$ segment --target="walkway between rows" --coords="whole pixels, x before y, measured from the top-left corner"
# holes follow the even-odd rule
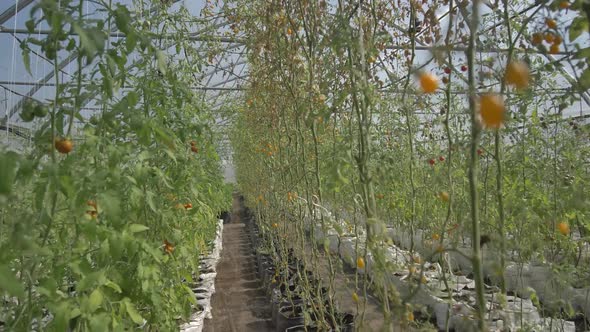
[[[243,207],[237,195],[234,199],[230,223],[224,225],[223,236],[223,248],[217,270],[215,285],[216,291],[212,298],[212,320],[205,320],[204,332],[236,332],[253,331],[262,332],[273,331],[271,320],[270,303],[265,296],[265,292],[262,286],[262,281],[258,279],[256,271],[256,259],[253,253],[253,247],[243,219]]]

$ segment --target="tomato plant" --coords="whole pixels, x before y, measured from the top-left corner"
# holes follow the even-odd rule
[[[9,330],[92,331],[120,331],[140,328],[170,330],[178,328],[178,319],[188,319],[197,301],[191,288],[199,272],[200,255],[206,253],[215,234],[218,213],[229,208],[231,188],[224,184],[217,152],[208,134],[213,120],[209,107],[186,85],[194,83],[193,69],[200,60],[196,47],[188,41],[187,19],[190,15],[185,8],[172,14],[159,2],[150,10],[139,2],[137,12],[122,5],[96,4],[106,17],[99,19],[83,16],[86,1],[61,1],[43,0],[33,6],[27,28],[49,26],[51,31],[40,40],[35,34],[21,41],[25,64],[30,72],[29,51],[38,45],[57,73],[64,52],[78,60],[78,69],[71,75],[73,82],[65,84],[55,77],[55,94],[49,104],[26,102],[20,115],[24,121],[35,119],[37,125],[30,138],[32,148],[20,154],[0,149],[0,208],[2,215],[0,230],[0,294],[8,296],[0,311],[0,320]],[[188,138],[199,137],[199,157],[180,148]],[[82,109],[92,98],[100,111],[87,118]],[[184,61],[174,62],[166,51],[171,46],[186,55]],[[109,42],[108,31],[113,27],[125,34],[126,38]],[[163,47],[161,36],[174,32],[175,37]],[[133,24],[141,20],[155,26]],[[177,203],[185,204],[181,211],[174,208]]]

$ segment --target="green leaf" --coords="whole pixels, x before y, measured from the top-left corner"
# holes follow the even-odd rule
[[[65,113],[63,109],[60,109],[56,114],[55,119],[55,123],[56,129],[59,134],[63,136],[64,134],[64,129]]]
[[[128,34],[127,35],[125,41],[126,39],[126,45],[125,43],[126,49],[128,54],[133,52],[137,44],[137,34],[133,31]]]
[[[114,260],[118,260],[122,255],[124,248],[123,244],[121,240],[118,236],[114,236],[110,238],[109,239],[110,254]]]
[[[66,198],[72,197],[75,193],[76,189],[73,179],[69,176],[65,175],[64,176],[60,176],[59,180],[60,188],[62,192]]]
[[[126,309],[126,311],[134,323],[139,324],[143,324],[144,320],[140,313],[137,310],[134,305],[130,300],[129,298],[125,298],[124,301]]]
[[[569,34],[569,38],[571,42],[572,42],[576,39],[584,32],[588,30],[588,22],[585,16],[577,16],[573,21],[570,27]]]
[[[107,280],[104,285],[104,286],[108,287],[112,289],[116,292],[118,293],[122,293],[122,290],[119,285],[110,280]]]
[[[31,33],[33,33],[35,28],[35,23],[34,19],[31,19],[27,21],[26,20],[25,25],[26,27],[28,32]]]
[[[135,107],[137,104],[139,100],[139,98],[138,94],[134,91],[130,91],[125,98],[128,102],[128,106],[131,107]]]
[[[588,68],[586,68],[580,77],[579,83],[582,89],[586,90],[590,88],[590,67]]]
[[[13,184],[15,180],[18,168],[18,155],[13,152],[8,152],[0,155],[0,195],[8,195],[12,190]]]
[[[81,315],[81,310],[80,312],[79,308],[72,308],[69,313],[68,315],[68,319],[70,320],[75,318]]]
[[[90,319],[90,329],[88,330],[95,332],[105,332],[113,330],[109,327],[109,325],[111,321],[111,317],[109,314],[105,313],[98,313],[100,314],[93,315]]]
[[[8,293],[21,299],[25,297],[25,291],[24,287],[20,281],[16,277],[13,273],[8,266],[0,266],[0,290],[4,290]]]
[[[133,224],[129,225],[129,231],[132,233],[137,233],[145,231],[149,229],[150,228],[146,226],[141,224]]]
[[[52,328],[49,330],[58,331],[67,331],[67,324],[69,320],[69,317],[71,309],[67,302],[60,302],[56,307],[52,308],[52,312],[55,318],[50,323]]]
[[[41,294],[47,297],[54,297],[57,290],[57,284],[54,278],[49,277],[49,278],[41,280],[38,287],[37,286],[37,291]]]
[[[183,282],[182,287],[185,291],[188,297],[189,302],[194,305],[197,305],[197,302],[195,294],[193,290],[189,288],[186,284],[184,284]]]
[[[70,38],[68,43],[66,47],[67,52],[68,51],[73,51],[76,46],[76,40],[72,38]]]
[[[99,70],[103,77],[102,76],[103,81],[102,88],[103,93],[110,98],[114,97],[113,96],[113,82],[111,77],[110,72],[107,68],[107,67],[102,64],[99,64]]]
[[[102,303],[104,298],[102,293],[99,288],[96,288],[90,295],[88,301],[88,309],[91,313],[95,311],[99,308]]]
[[[29,50],[27,49],[23,49],[22,52],[22,59],[25,66],[25,68],[28,74],[32,76],[31,72],[30,63],[30,57]]]
[[[120,199],[117,193],[113,192],[108,192],[99,195],[98,200],[101,204],[104,213],[110,216],[114,217],[118,217],[121,212]]]
[[[113,56],[107,54],[105,57],[108,70],[111,75],[111,77],[116,76],[117,64],[117,62]]]
[[[171,160],[176,164],[177,164],[176,155],[173,153],[174,152],[168,149],[164,149],[164,151],[168,156],[170,159]]]
[[[575,59],[579,59],[590,58],[590,47],[586,47],[586,48],[579,49],[575,54],[574,57]]]
[[[79,36],[80,42],[80,43],[82,47],[90,57],[92,57],[96,54],[97,50],[96,46],[93,40],[91,39],[86,30],[81,27],[78,23],[74,22],[73,21],[72,26],[72,27],[75,33]]]
[[[103,271],[97,271],[99,272],[94,272],[87,275],[77,284],[76,289],[79,293],[80,292],[84,291],[98,284],[99,286],[103,284],[106,282]]]
[[[153,192],[147,192],[145,197],[146,199],[146,201],[151,210],[156,213],[158,211],[156,207],[153,199],[154,195]]]
[[[160,72],[164,75],[165,75],[167,71],[166,56],[161,50],[157,50],[156,52],[156,56],[158,68]]]
[[[129,28],[130,14],[128,10],[125,6],[119,5],[118,3],[117,8],[114,12],[115,20],[117,27],[120,31],[126,34],[130,33],[129,32]]]

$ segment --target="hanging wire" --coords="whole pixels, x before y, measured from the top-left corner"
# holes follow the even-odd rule
[[[13,41],[11,57],[11,69],[10,80],[12,83],[15,79],[15,71],[16,49],[16,39],[13,38]],[[19,4],[18,0],[15,0],[15,12],[13,28],[16,32],[19,10],[18,6]],[[8,145],[10,142],[9,131],[11,123],[9,118],[6,124],[6,129],[5,134],[6,144]],[[8,100],[7,104],[12,105],[13,94],[11,93]],[[8,115],[8,106],[6,109],[7,117]]]
[[[33,79],[36,83],[40,81],[39,74],[39,63],[41,58],[41,54],[39,52],[35,58],[34,71]],[[41,41],[41,28],[40,25],[37,29],[37,39]],[[29,135],[28,141],[30,147],[32,144],[32,135]],[[40,123],[37,122],[35,126],[35,130],[36,130],[40,127]],[[43,61],[43,67],[45,70],[45,65],[46,61]],[[43,94],[43,98],[44,100],[44,96]]]

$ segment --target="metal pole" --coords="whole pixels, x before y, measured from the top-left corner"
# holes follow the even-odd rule
[[[16,3],[0,14],[0,25],[4,24],[19,12],[33,2],[35,0],[20,0]]]

